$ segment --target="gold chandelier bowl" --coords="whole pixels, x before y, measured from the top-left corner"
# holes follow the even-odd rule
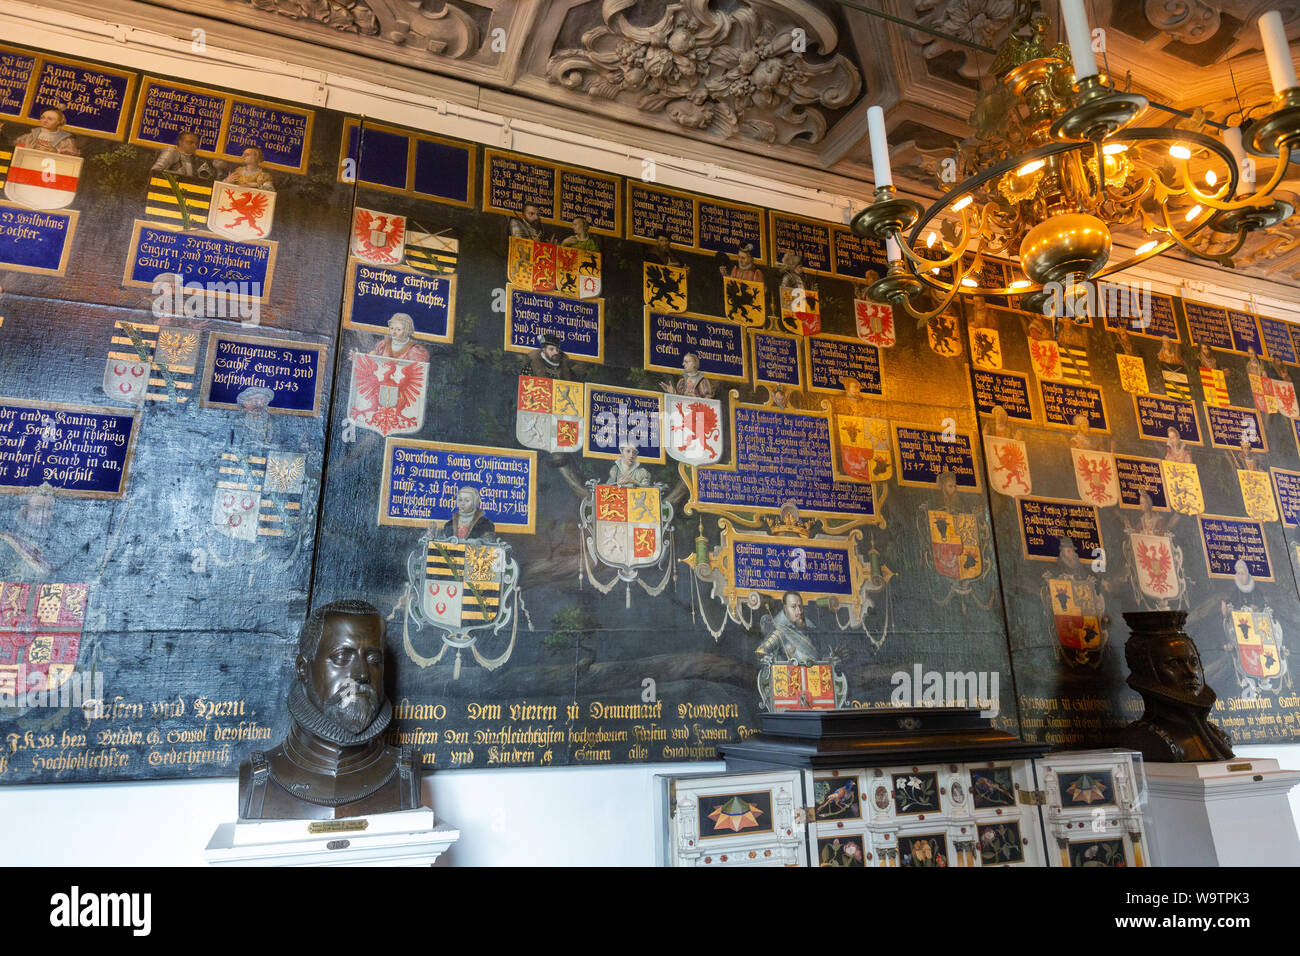
[[[1104,268],[1108,260],[1112,242],[1110,230],[1104,222],[1094,216],[1083,213],[1063,213],[1039,223],[1026,234],[1020,246],[1020,264],[1027,278],[1034,284],[1063,283],[1075,276],[1091,278]]]

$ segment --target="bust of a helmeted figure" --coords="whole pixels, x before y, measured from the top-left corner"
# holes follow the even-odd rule
[[[297,676],[287,700],[293,723],[283,743],[269,752],[252,754],[239,768],[239,815],[241,819],[322,819],[352,817],[421,807],[421,768],[418,753],[386,745],[383,735],[392,717],[392,705],[384,696],[384,624],[377,609],[362,601],[336,601],[311,613],[301,632],[295,670]]]

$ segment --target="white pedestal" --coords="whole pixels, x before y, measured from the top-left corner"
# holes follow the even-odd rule
[[[421,808],[341,820],[287,820],[241,821],[218,826],[205,850],[205,860],[213,866],[369,866],[429,866],[460,837],[459,830],[436,822],[433,809]]]
[[[1161,866],[1300,866],[1300,841],[1287,793],[1300,782],[1300,772],[1279,769],[1277,760],[1242,758],[1224,762],[1179,764],[1146,762],[1144,768],[1149,797],[1147,815],[1156,863]]]

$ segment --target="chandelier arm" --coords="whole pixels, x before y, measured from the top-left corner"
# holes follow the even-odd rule
[[[948,292],[938,307],[931,311],[925,312],[919,311],[912,306],[910,300],[906,297],[900,297],[898,302],[909,315],[919,321],[928,321],[945,311],[955,298],[960,287],[959,280]]]
[[[931,260],[915,254],[910,247],[910,243],[904,239],[900,231],[895,237],[900,250],[906,258],[918,268],[913,270],[919,274],[920,270],[928,271],[935,268],[943,268],[959,261],[967,252],[972,236],[968,211],[964,208],[960,213],[962,223],[960,235],[960,240],[954,242],[955,253],[943,260]],[[986,225],[988,209],[987,205],[981,213],[979,224],[973,235],[977,236],[983,232]],[[949,245],[945,241],[945,249]]]
[[[1165,230],[1167,235],[1179,246],[1197,258],[1218,261],[1226,267],[1231,267],[1231,262],[1224,262],[1225,256],[1207,253],[1198,249],[1188,241],[1193,236],[1206,224],[1208,217],[1198,224],[1184,237],[1169,219],[1169,212],[1167,207],[1161,206],[1161,212],[1165,222]],[[1239,244],[1236,248],[1240,248]]]
[[[1183,163],[1182,177],[1186,186],[1186,191],[1202,204],[1216,210],[1225,211],[1267,207],[1273,200],[1269,198],[1282,181],[1290,164],[1292,151],[1290,146],[1283,147],[1286,153],[1285,158],[1280,155],[1268,183],[1254,193],[1239,200],[1222,202],[1201,194],[1195,187],[1186,171],[1186,162]]]

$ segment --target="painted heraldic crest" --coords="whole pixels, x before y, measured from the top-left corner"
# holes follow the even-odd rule
[[[936,572],[945,577],[959,581],[977,578],[983,573],[982,560],[978,529],[974,515],[927,509],[926,514],[929,526],[931,550]]]
[[[15,146],[4,185],[4,196],[14,202],[32,209],[52,211],[68,207],[74,201],[83,165],[83,158]]]
[[[272,191],[248,186],[240,186],[224,182],[215,182],[213,188],[207,222],[209,230],[236,240],[244,241],[269,238],[274,217],[276,193]]]
[[[1023,441],[1006,437],[986,435],[984,439],[990,486],[1000,494],[1014,497],[1032,494],[1032,482],[1027,449]]]
[[[840,469],[845,476],[862,481],[887,481],[893,476],[889,424],[887,420],[860,416],[840,415],[835,418],[840,456]]]
[[[89,585],[82,583],[40,583],[0,582],[0,694],[12,696],[57,688],[64,683],[76,668],[86,612]]]
[[[429,363],[359,354],[353,357],[351,388],[347,415],[360,427],[375,431],[384,436],[418,432],[423,425]]]
[[[466,631],[476,627],[492,626],[501,614],[507,562],[506,546],[502,544],[461,542],[435,540],[428,543],[421,608],[426,619],[436,626],[451,632]]]
[[[358,207],[354,214],[350,253],[356,258],[376,265],[391,265],[401,263],[404,256],[407,225],[406,217],[388,214]]]
[[[261,506],[261,497],[260,490],[241,490],[219,487],[214,492],[212,512],[212,524],[222,535],[239,540],[254,542],[257,538]]]
[[[673,459],[689,465],[706,465],[720,461],[722,450],[721,401],[689,396],[668,396],[667,408],[669,425],[669,438],[666,450]]]
[[[148,390],[152,368],[151,363],[110,358],[107,359],[102,386],[103,390],[108,397],[137,407],[143,406]]]
[[[594,552],[601,561],[610,567],[628,569],[655,565],[661,558],[665,542],[659,489],[655,487],[623,487],[608,485],[594,485]]]
[[[516,439],[525,447],[556,453],[576,452],[582,450],[584,429],[585,387],[580,383],[541,377],[520,375],[518,381],[516,427]]]
[[[1061,655],[1071,665],[1098,666],[1108,637],[1105,625],[1104,602],[1091,579],[1080,580],[1068,577],[1047,579],[1047,596]]]
[[[1260,609],[1253,606],[1237,607],[1229,604],[1225,618],[1225,628],[1234,642],[1236,651],[1234,667],[1245,696],[1255,696],[1259,690],[1269,691],[1278,689],[1288,670],[1281,629],[1269,608]]]
[[[1071,448],[1077,488],[1080,498],[1088,504],[1100,507],[1110,507],[1119,503],[1119,487],[1116,463],[1113,454],[1076,448]]]
[[[878,348],[892,347],[897,342],[892,307],[888,305],[859,299],[855,299],[854,303],[856,328],[859,339]]]
[[[1157,601],[1170,601],[1180,598],[1185,588],[1181,574],[1182,554],[1169,533],[1129,532],[1129,543],[1135,576],[1142,594]]]

